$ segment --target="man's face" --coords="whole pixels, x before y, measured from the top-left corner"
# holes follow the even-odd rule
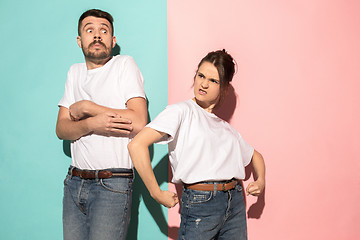
[[[116,45],[116,38],[112,34],[113,29],[111,29],[111,25],[109,21],[104,18],[99,18],[90,16],[85,18],[84,18],[81,24],[80,31],[80,36],[77,37],[77,42],[80,48],[82,48],[85,58],[92,60],[99,60],[106,59],[110,57],[112,48]]]

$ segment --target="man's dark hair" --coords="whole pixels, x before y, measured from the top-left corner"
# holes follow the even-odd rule
[[[80,37],[81,24],[84,18],[91,16],[99,18],[103,18],[109,21],[111,25],[111,32],[112,36],[114,34],[113,21],[113,17],[107,12],[97,9],[92,9],[88,10],[81,15],[78,22],[78,34]]]

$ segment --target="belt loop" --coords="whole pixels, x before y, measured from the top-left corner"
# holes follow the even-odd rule
[[[216,196],[217,190],[217,182],[214,182],[214,198]]]
[[[70,171],[69,169],[70,175],[70,179],[72,179],[73,175],[73,170],[75,167],[74,166],[70,166]]]
[[[97,183],[99,179],[98,176],[99,170],[96,170],[95,173],[95,179]]]

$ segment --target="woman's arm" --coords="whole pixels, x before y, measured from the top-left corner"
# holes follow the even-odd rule
[[[265,187],[265,165],[264,160],[261,154],[255,150],[254,151],[254,152],[251,163],[252,163],[255,173],[255,181],[251,183],[247,186],[246,191],[248,195],[250,194],[254,196],[259,196],[263,191]]]
[[[155,142],[163,137],[165,133],[160,132],[148,127],[146,127],[138,133],[135,137],[128,145],[128,149],[133,163],[136,169],[143,181],[151,195],[157,202],[169,208],[174,206],[178,203],[178,199],[176,194],[172,192],[166,191],[162,191],[159,186],[157,182],[151,165],[148,147]]]

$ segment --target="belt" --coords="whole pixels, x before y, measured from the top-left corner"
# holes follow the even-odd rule
[[[185,188],[192,189],[190,190],[207,191],[214,191],[215,184],[208,184],[196,183],[194,184],[184,184]],[[231,182],[223,183],[218,183],[216,184],[217,188],[217,191],[227,191],[235,188],[235,186],[241,181],[239,180],[232,180]]]
[[[76,168],[71,169],[71,167],[68,172],[69,175],[75,176],[79,177],[83,179],[94,179],[98,178],[99,179],[103,179],[115,177],[126,178],[133,178],[133,173],[132,169],[131,172],[113,172],[110,170],[83,170]],[[96,173],[97,171],[97,175]]]

